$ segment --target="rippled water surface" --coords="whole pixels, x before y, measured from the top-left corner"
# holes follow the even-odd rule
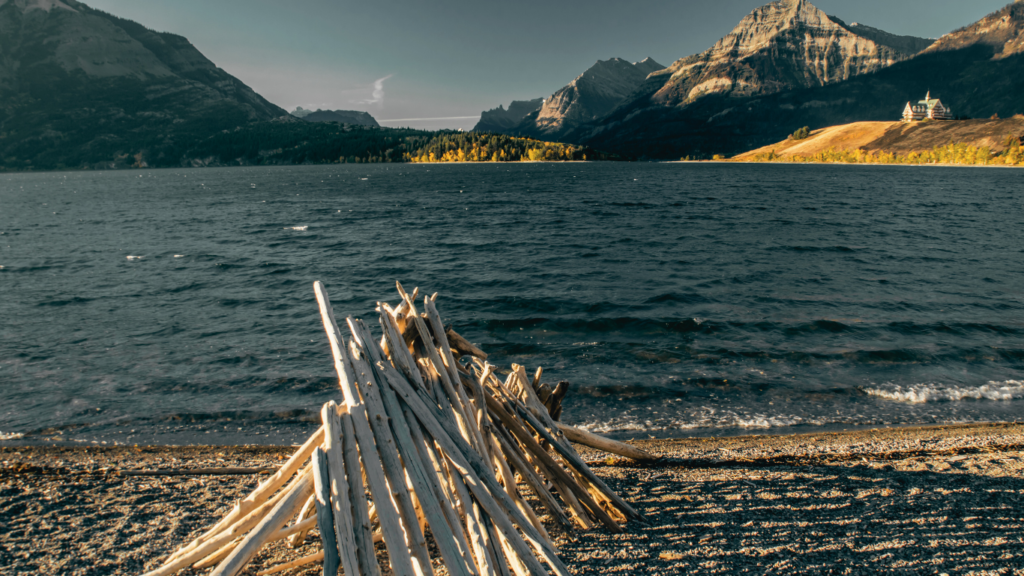
[[[456,329],[491,353],[493,363],[544,366],[547,380],[573,383],[563,419],[620,437],[803,431],[830,428],[1018,419],[1024,412],[1024,193],[1018,171],[986,169],[660,164],[376,165],[0,175],[0,440],[139,443],[292,442],[309,433],[319,404],[338,395],[311,282],[325,280],[338,313],[372,317],[376,300],[395,301],[394,280],[439,294],[438,307]]]

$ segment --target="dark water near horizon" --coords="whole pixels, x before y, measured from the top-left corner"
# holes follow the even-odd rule
[[[284,443],[302,440],[316,424],[319,405],[339,395],[312,288],[314,279],[326,282],[338,314],[372,318],[376,300],[396,301],[393,282],[439,294],[438,307],[457,330],[492,354],[492,363],[545,367],[545,381],[571,381],[564,419],[617,437],[779,433],[876,426],[1015,420],[1024,414],[1024,204],[1019,171],[995,169],[635,163],[631,164],[381,165],[57,173],[0,175],[0,439],[26,443]]]

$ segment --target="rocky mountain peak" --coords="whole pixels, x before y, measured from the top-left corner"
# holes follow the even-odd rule
[[[977,45],[988,45],[995,49],[995,58],[1003,58],[1024,52],[1024,0],[1015,0],[1015,2],[989,15],[975,23],[943,36],[925,51],[927,53],[940,52],[961,49]]]
[[[879,41],[851,31],[842,21],[832,18],[806,0],[777,0],[752,11],[727,35],[705,52],[679,60],[666,69],[653,74],[647,92],[655,104],[681,106],[712,93],[745,96],[772,93],[791,88],[819,86],[883,68],[913,55],[888,46]]]
[[[648,57],[641,61],[633,64],[636,69],[649,75],[654,72],[664,69],[664,66],[658,63],[651,58]]]

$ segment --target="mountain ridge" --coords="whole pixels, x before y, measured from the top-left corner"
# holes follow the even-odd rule
[[[213,132],[233,128],[252,122],[286,117],[287,113],[211,62],[183,36],[157,31],[93,8],[76,0],[3,0],[0,7],[0,166],[23,168],[174,164],[188,144]]]
[[[961,116],[978,118],[1009,117],[1024,110],[1018,95],[1024,90],[1024,54],[1019,49],[1024,28],[1024,3],[1017,2],[943,37],[913,58],[873,72],[857,75],[841,82],[750,97],[739,97],[729,94],[713,94],[682,107],[640,105],[630,109],[620,108],[598,122],[584,127],[567,139],[611,152],[627,153],[638,157],[667,158],[736,154],[777,142],[804,125],[814,129],[855,122],[898,120],[906,102],[920,100],[928,90]]]

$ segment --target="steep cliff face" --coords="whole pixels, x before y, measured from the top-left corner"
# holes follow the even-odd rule
[[[572,129],[601,117],[613,109],[631,94],[654,71],[662,69],[661,65],[649,58],[637,63],[631,63],[620,58],[613,58],[597,63],[546,100],[540,110],[530,115],[514,129],[517,133],[540,138],[558,139]]]
[[[286,116],[286,112],[262,98],[242,82],[215,66],[182,36],[154,32],[136,23],[101,12],[75,0],[0,0],[0,166],[20,168],[72,166],[117,163],[170,163],[186,142],[251,122]]]
[[[705,52],[679,60],[666,69],[652,75],[650,103],[669,106],[685,105],[707,95],[720,94],[740,97],[771,93],[794,88],[820,86],[884,68],[913,56],[865,36],[880,37],[868,31],[862,36],[835,20],[805,0],[778,0],[756,10],[743,19],[734,30]]]
[[[519,124],[527,115],[540,109],[544,102],[543,97],[527,101],[512,101],[507,110],[501,105],[497,108],[486,111],[481,114],[481,118],[473,130],[479,132],[504,133]]]

